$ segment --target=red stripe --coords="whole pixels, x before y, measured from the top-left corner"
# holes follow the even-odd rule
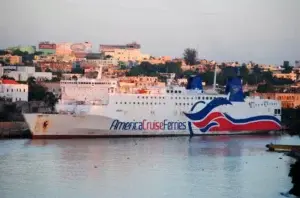
[[[210,114],[205,118],[201,121],[192,123],[198,128],[202,128],[206,126],[208,124],[213,120],[219,117],[224,117],[222,113],[218,112],[213,112]]]

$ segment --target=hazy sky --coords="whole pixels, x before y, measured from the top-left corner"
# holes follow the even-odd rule
[[[1,4],[0,21],[0,48],[21,44],[36,44],[40,41],[67,42],[75,42],[88,41],[92,42],[94,51],[98,51],[99,44],[124,44],[135,40],[142,45],[142,51],[156,56],[163,55],[169,55],[173,57],[181,57],[185,47],[192,47],[198,50],[199,58],[206,58],[211,60],[226,61],[234,60],[281,64],[284,59],[293,62],[300,58],[300,0],[0,0]]]

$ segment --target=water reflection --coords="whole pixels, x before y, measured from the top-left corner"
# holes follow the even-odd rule
[[[273,142],[280,138],[280,136],[272,136],[268,135],[254,136],[242,135],[240,136],[196,136],[189,139],[189,155],[194,156],[201,155],[205,154],[213,156],[241,156],[243,151],[242,148],[246,148],[248,152],[252,152],[265,150],[265,145],[266,141]]]
[[[247,198],[258,197],[275,198],[280,187],[284,190],[289,189],[290,180],[284,170],[288,168],[283,160],[278,159],[280,154],[265,152],[265,145],[271,142],[285,143],[284,137],[264,136],[203,136],[190,138],[186,137],[158,138],[129,138],[54,140],[8,141],[0,143],[1,158],[0,163],[0,191],[1,197],[78,197],[98,197],[100,193],[102,197],[176,197],[243,197]]]

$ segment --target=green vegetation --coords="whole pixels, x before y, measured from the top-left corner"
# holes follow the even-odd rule
[[[284,109],[282,109],[282,124],[287,130],[289,134],[294,135],[300,135],[300,107],[296,108]]]
[[[46,88],[45,87],[41,85],[36,83],[36,79],[33,77],[29,77],[27,82],[29,87],[28,86],[29,90],[28,99],[30,101],[44,101],[47,106],[51,108],[52,112],[54,109],[54,107],[58,100],[52,92],[48,92]]]
[[[240,75],[243,80],[243,84],[254,85],[258,85],[258,92],[270,92],[274,91],[274,85],[281,85],[292,84],[294,81],[287,79],[283,79],[277,78],[272,76],[272,72],[268,71],[263,71],[256,65],[250,73],[248,68],[243,64],[240,68]],[[181,67],[181,63],[175,62],[168,62],[165,64],[160,64],[154,65],[148,62],[142,62],[141,64],[131,68],[127,74],[127,76],[136,76],[140,75],[149,76],[160,76],[160,73],[175,73],[177,78],[188,77],[192,75],[198,74],[200,72],[197,70],[190,70],[182,71]],[[236,76],[235,67],[225,67],[227,66],[220,66],[221,71],[217,75],[217,83],[220,85],[225,85],[228,78]],[[206,71],[201,74],[202,79],[208,85],[213,85],[214,72],[212,66],[206,64]]]
[[[184,60],[187,65],[195,65],[197,61],[197,54],[198,54],[196,50],[197,49],[188,48],[184,50],[183,56]]]

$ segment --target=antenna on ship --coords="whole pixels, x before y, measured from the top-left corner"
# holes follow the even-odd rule
[[[214,77],[213,86],[213,90],[216,91],[216,84],[217,70],[217,64],[215,64],[214,73]]]

